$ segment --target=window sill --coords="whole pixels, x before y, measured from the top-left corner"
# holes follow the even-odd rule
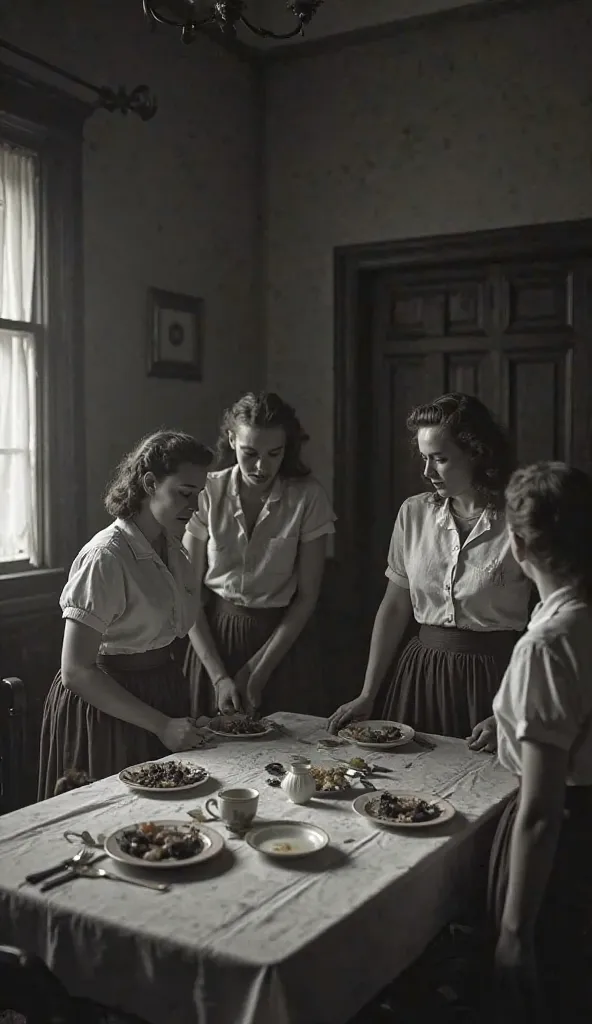
[[[0,576],[0,621],[39,611],[54,609],[59,614],[59,597],[66,579],[66,573],[63,568],[55,569],[40,568]]]

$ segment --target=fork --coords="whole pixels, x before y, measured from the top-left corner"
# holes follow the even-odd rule
[[[65,869],[72,869],[89,864],[92,859],[96,856],[96,851],[88,846],[84,846],[73,856],[64,860],[53,866],[26,876],[25,881],[31,884],[37,884],[44,881],[52,876]]]
[[[142,881],[123,876],[103,869],[92,866],[83,866],[75,870],[76,874],[81,877],[94,879],[101,878],[126,883],[140,887],[147,888],[161,893],[168,892],[171,888],[170,884]]]

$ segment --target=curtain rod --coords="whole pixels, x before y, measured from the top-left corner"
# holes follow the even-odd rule
[[[61,77],[96,94],[98,98],[97,106],[110,112],[118,111],[126,116],[128,112],[136,114],[142,121],[148,121],[154,117],[158,108],[157,101],[147,85],[139,85],[131,90],[126,90],[122,85],[115,89],[108,87],[100,87],[45,60],[20,48],[12,43],[0,38],[0,49],[4,49]]]

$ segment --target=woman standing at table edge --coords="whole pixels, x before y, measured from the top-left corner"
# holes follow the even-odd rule
[[[530,586],[513,559],[505,524],[504,490],[513,466],[508,440],[486,407],[476,397],[452,392],[413,410],[406,422],[419,451],[432,492],[414,495],[403,502],[396,520],[388,554],[387,589],[375,619],[362,694],[333,713],[328,726],[335,733],[350,720],[370,717],[377,694],[413,614],[420,628],[401,653],[386,701],[384,716],[429,733],[470,738],[474,749],[495,750],[495,730],[491,716],[493,700],[515,644],[527,621]]]
[[[496,987],[500,1000],[498,1019],[531,1024],[589,1021],[592,1010],[592,828],[592,687],[589,680],[592,661],[592,480],[583,472],[560,463],[540,463],[515,472],[507,489],[507,516],[514,557],[541,594],[525,634],[516,646],[494,704],[501,764],[521,780],[519,790],[504,809],[492,848],[489,883],[489,908],[496,935]]]
[[[180,667],[172,660],[171,647],[176,638],[186,636],[195,618],[198,599],[190,565],[179,538],[195,508],[213,457],[211,451],[186,433],[163,431],[148,436],[123,459],[106,493],[105,506],[115,522],[94,536],[83,548],[74,561],[60,600],[65,624],[61,664],[45,702],[40,745],[39,799],[53,796],[56,783],[68,768],[84,771],[97,780],[133,764],[198,745],[199,735],[189,716],[189,692]]]
[[[184,666],[192,691],[192,714],[241,710],[313,712],[320,695],[320,672],[310,636],[301,635],[316,607],[324,570],[327,537],[334,533],[335,516],[325,492],[301,460],[301,450],[307,438],[293,408],[274,393],[246,394],[224,414],[217,449],[219,470],[210,473],[197,510],[187,526],[184,542],[194,567],[196,585],[202,586],[202,601]]]

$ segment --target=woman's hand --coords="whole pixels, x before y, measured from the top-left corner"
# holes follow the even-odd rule
[[[231,714],[242,711],[241,696],[239,687],[236,682],[229,677],[224,677],[215,684],[216,697],[218,710],[222,714]]]
[[[546,1020],[541,1003],[541,995],[537,975],[533,942],[507,929],[502,926],[495,951],[494,966],[494,976],[496,984],[496,994],[501,1012],[516,1014],[516,1019],[525,1020]]]
[[[253,713],[257,711],[261,705],[263,692],[268,679],[267,673],[256,665],[247,662],[239,671],[236,675],[235,680],[243,701],[245,708],[249,713]]]
[[[473,750],[489,753],[495,753],[497,750],[497,733],[496,724],[494,716],[491,716],[475,726],[468,740],[469,747]]]
[[[349,722],[353,720],[361,720],[369,718],[372,711],[374,700],[371,698],[361,695],[353,700],[339,707],[329,719],[328,724],[328,728],[331,733],[335,734]]]
[[[167,749],[174,753],[188,750],[199,746],[202,741],[201,735],[193,719],[187,718],[167,718],[163,728],[158,734],[160,740]]]

